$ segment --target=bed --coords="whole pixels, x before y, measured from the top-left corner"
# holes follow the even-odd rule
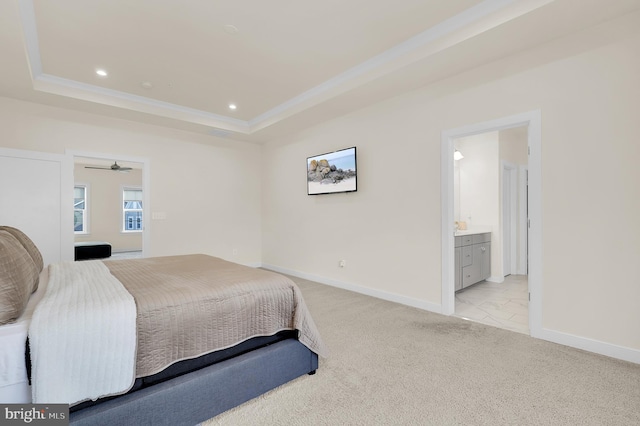
[[[0,376],[0,402],[27,402],[29,376],[23,355],[28,331],[32,381],[31,396],[34,403],[70,403],[70,424],[196,424],[303,375],[316,373],[319,355],[326,355],[326,350],[297,287],[287,277],[267,271],[243,266],[205,255],[175,256],[148,259],[65,262],[43,268],[25,246],[37,253],[35,246],[24,242],[27,238],[0,226],[0,276],[3,288],[18,268],[23,277],[24,286],[17,298],[26,302],[19,314],[0,327],[1,357],[9,361],[11,377]],[[19,252],[18,260],[7,261],[8,252]],[[0,320],[7,322],[6,314]]]

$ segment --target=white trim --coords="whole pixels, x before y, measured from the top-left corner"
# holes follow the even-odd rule
[[[273,118],[290,115],[291,111],[303,105],[314,105],[318,103],[318,98],[322,98],[344,86],[353,86],[365,83],[374,77],[362,78],[366,75],[380,76],[380,70],[393,64],[392,68],[396,69],[414,61],[442,50],[459,42],[458,38],[449,41],[432,52],[419,52],[425,47],[444,40],[460,30],[472,27],[491,15],[516,4],[520,0],[486,0],[446,20],[363,62],[312,88],[259,115],[247,122],[253,130],[258,130],[266,124],[270,124]],[[475,35],[484,32],[487,28],[482,27],[469,30]],[[548,0],[541,0],[538,5],[529,5],[534,9],[548,3]],[[501,17],[506,20],[516,18],[509,13],[509,17]],[[489,27],[497,26],[498,22],[492,22]],[[514,12],[518,17],[523,11]]]
[[[529,279],[529,287],[531,298],[529,305],[529,327],[532,337],[540,337],[542,328],[542,308],[541,304],[542,296],[542,260],[541,249],[542,245],[541,194],[541,116],[540,109],[520,114],[448,130],[442,132],[441,137],[441,221],[442,263],[441,267],[442,281],[442,293],[441,312],[446,315],[452,315],[455,311],[454,278],[453,274],[454,266],[454,247],[453,176],[454,162],[453,157],[454,139],[492,131],[496,131],[516,127],[527,126],[530,151],[529,166],[530,175],[529,192],[529,217],[531,221],[529,263],[530,270]]]
[[[33,86],[35,90],[112,106],[142,112],[193,123],[216,127],[244,134],[250,134],[249,125],[246,121],[200,110],[127,93],[42,73],[33,77]]]
[[[262,264],[262,268],[289,275],[305,279],[365,295],[392,302],[433,312],[440,313],[440,306],[435,304],[385,291],[377,290],[355,284],[348,283],[336,280],[302,272],[268,264]]]
[[[640,350],[604,342],[557,331],[546,329],[541,329],[538,338],[552,342],[580,349],[633,363],[640,364]]]
[[[552,342],[576,348],[630,362],[640,364],[640,350],[611,344],[604,342],[546,329],[541,329],[539,335],[535,337]],[[440,306],[433,304],[384,292],[380,292],[372,289],[297,271],[268,264],[250,264],[246,266],[258,267],[324,284],[389,301],[398,303],[409,306],[434,312],[440,312]],[[491,281],[498,282],[490,278]]]
[[[527,214],[527,182],[528,166],[519,165],[518,188],[519,199],[518,212],[518,231],[520,236],[519,245],[519,252],[517,272],[518,275],[527,275],[528,273],[527,261],[528,257]]]
[[[37,28],[34,7],[32,0],[20,1],[18,3],[23,31],[25,48],[28,58],[28,66],[32,80],[42,74],[42,66],[38,40]]]
[[[120,234],[138,234],[143,232],[145,225],[144,223],[147,219],[147,215],[146,210],[144,206],[144,190],[142,186],[138,185],[132,185],[122,184],[120,187],[121,214],[122,212],[121,221],[121,227]],[[124,192],[128,190],[137,190],[143,192],[143,197],[142,220],[142,229],[138,230],[125,230],[125,220],[124,197]]]
[[[453,138],[443,132],[441,136],[441,240],[442,247],[441,266],[442,287],[441,302],[441,313],[445,315],[452,315],[455,311],[455,278],[454,274],[455,266],[455,245],[454,236],[455,232],[454,193],[454,161],[453,156],[455,148],[453,142]]]
[[[73,179],[74,157],[82,157],[100,159],[112,161],[116,157],[119,161],[128,162],[142,163],[142,183],[144,210],[150,212],[152,211],[151,206],[150,192],[151,186],[151,165],[149,159],[142,157],[137,157],[119,154],[82,151],[68,149],[64,151],[69,160],[70,164],[71,182],[72,180],[71,188],[73,188]],[[146,220],[143,215],[142,252],[142,257],[148,257],[151,245],[151,234],[152,220]],[[72,237],[70,247],[73,247],[73,227],[71,227],[71,235]],[[69,204],[72,209],[73,205],[71,201]],[[69,217],[73,218],[72,211]],[[71,199],[73,197],[71,189]]]
[[[90,184],[82,182],[74,182],[74,191],[76,187],[83,187],[85,190],[84,196],[85,196],[84,221],[84,232],[75,232],[75,217],[74,220],[74,236],[88,236],[91,234],[90,229]],[[75,215],[75,206],[74,208],[74,217]],[[74,194],[74,201],[75,199],[75,192]]]
[[[502,276],[507,276],[506,270],[508,266],[509,274],[515,274],[517,270],[517,222],[518,218],[517,203],[517,165],[501,159],[501,211],[502,251]],[[506,223],[505,214],[507,207],[509,211],[509,224]],[[505,188],[505,176],[508,175],[509,181],[509,188]],[[509,261],[508,265],[505,264],[505,256],[507,256]],[[508,226],[509,232],[505,232]],[[507,237],[508,235],[509,241],[507,242]]]

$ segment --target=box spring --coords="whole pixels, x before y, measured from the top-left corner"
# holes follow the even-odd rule
[[[318,357],[296,339],[285,339],[214,364],[201,369],[107,401],[100,404],[70,413],[70,424],[81,426],[173,425],[195,425],[243,403],[305,374],[313,374],[318,367]]]
[[[229,348],[217,351],[192,359],[184,360],[176,363],[168,367],[164,370],[154,375],[136,379],[132,389],[126,393],[129,394],[154,385],[197,370],[205,367],[262,347],[269,345],[288,338],[295,338],[297,335],[297,330],[284,330],[272,336],[266,336],[256,337]],[[77,411],[121,396],[116,396],[99,399],[96,401],[86,401],[69,408],[71,412]]]

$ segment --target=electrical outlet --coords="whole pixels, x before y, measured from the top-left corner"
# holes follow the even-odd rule
[[[346,261],[344,260],[340,260],[339,263],[339,267],[344,268],[346,265]]]

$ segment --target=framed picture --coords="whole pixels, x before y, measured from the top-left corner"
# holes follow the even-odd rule
[[[352,147],[307,158],[307,179],[308,195],[316,195],[334,193],[353,192],[357,191],[357,172],[356,147]]]

